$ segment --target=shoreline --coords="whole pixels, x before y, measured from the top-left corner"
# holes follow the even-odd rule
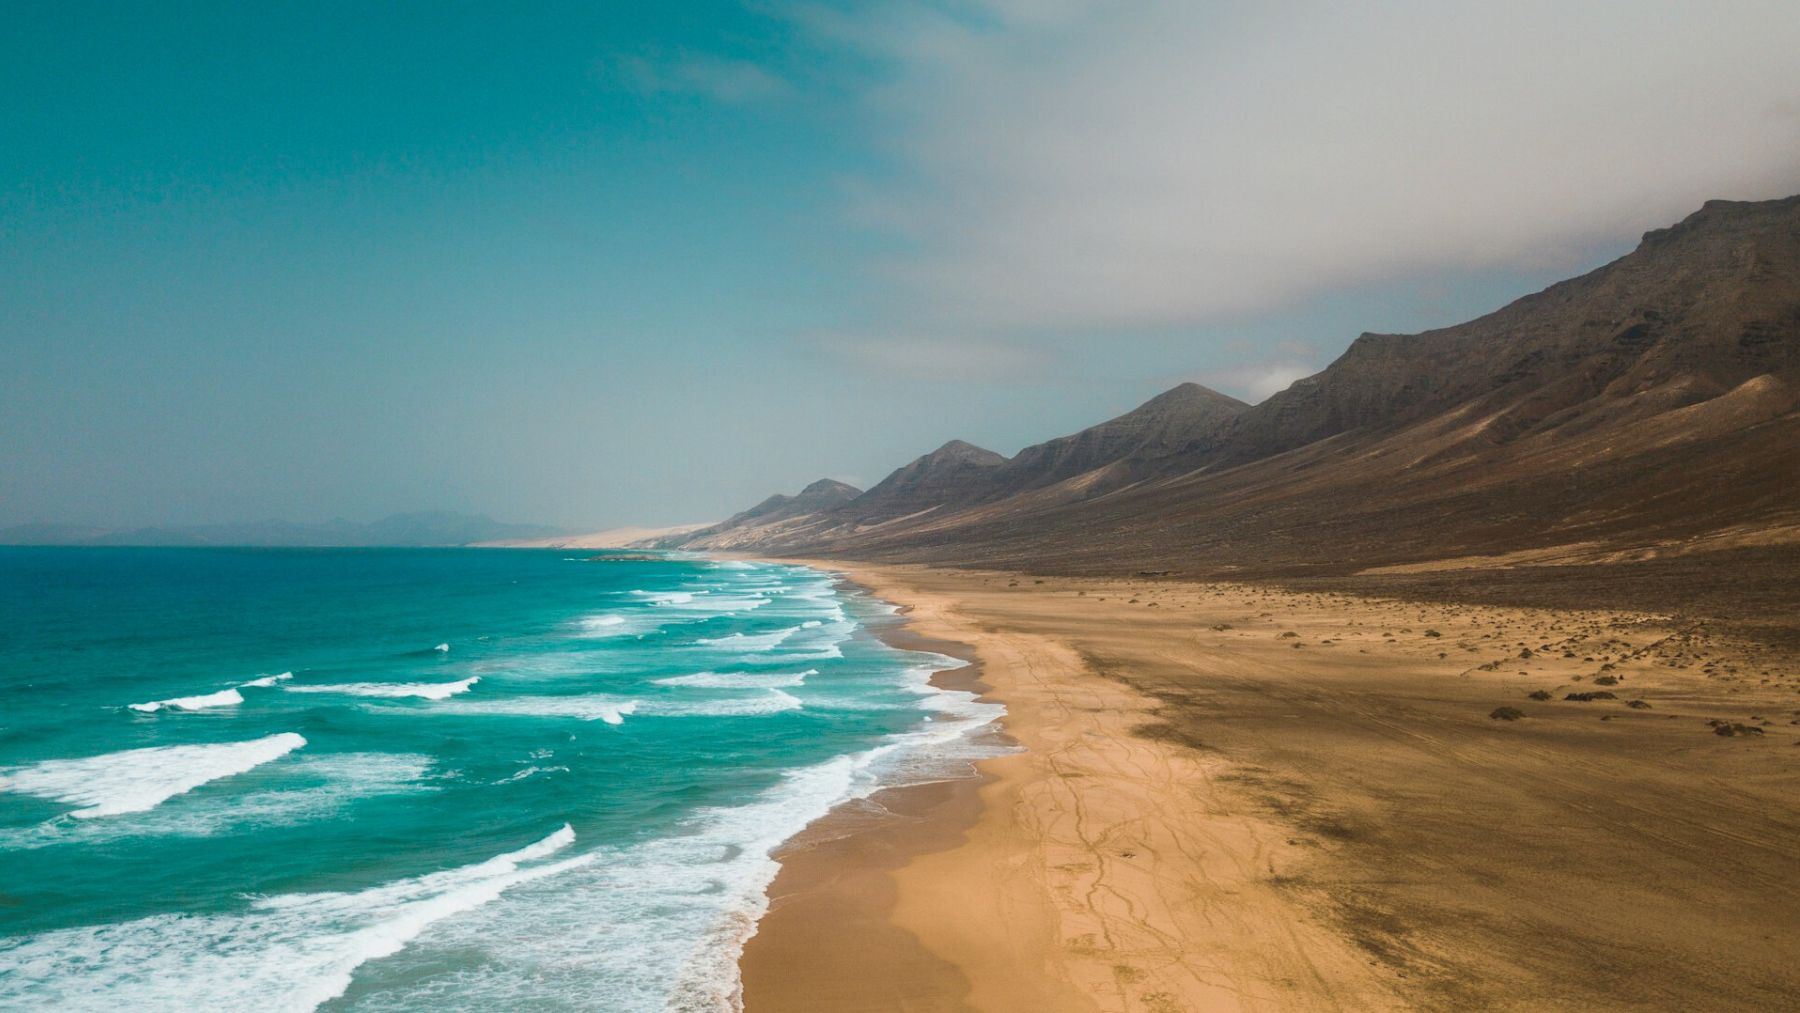
[[[959,968],[926,950],[914,936],[892,922],[895,894],[890,875],[923,854],[953,846],[976,821],[980,811],[979,788],[988,780],[976,764],[967,776],[885,788],[867,797],[843,803],[784,843],[773,855],[781,867],[767,889],[768,907],[744,946],[739,961],[743,1003],[746,1010],[961,1009],[970,984]],[[964,667],[937,670],[926,680],[936,688],[972,692],[991,703],[991,690],[981,679],[982,665],[971,644],[927,636],[914,629],[907,604],[887,599],[834,565],[805,564],[834,574],[842,582],[898,607],[900,623],[875,632],[883,642],[897,650],[931,652],[966,662]],[[1010,745],[1000,727],[988,732],[1000,746]]]
[[[747,1009],[1120,1010],[1469,1008],[1767,1007],[1800,992],[1800,947],[1773,924],[1800,903],[1800,886],[1786,873],[1800,848],[1800,770],[1793,761],[1800,659],[1657,616],[1397,600],[1257,585],[1023,575],[818,561],[906,611],[906,630],[970,645],[1017,753],[977,762],[980,779],[894,803],[906,831],[860,830],[812,847],[804,833],[784,848],[769,911],[741,961]],[[1507,705],[1524,712],[1516,722],[1489,716]],[[1594,703],[1562,699],[1594,686]]]

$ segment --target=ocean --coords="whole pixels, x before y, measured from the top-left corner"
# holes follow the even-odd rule
[[[835,806],[888,786],[965,775],[1000,708],[926,681],[957,660],[888,646],[878,634],[901,620],[893,608],[813,568],[695,558],[603,560],[575,550],[371,550],[0,548],[0,1009],[727,1010],[737,1007],[737,959],[777,867],[769,851]]]

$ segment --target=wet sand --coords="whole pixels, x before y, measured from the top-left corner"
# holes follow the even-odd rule
[[[772,910],[744,955],[747,1009],[1057,1010],[1786,1008],[1800,998],[1800,717],[1800,669],[1792,656],[1674,619],[1630,613],[1433,604],[1235,585],[1047,578],[831,563],[886,599],[909,605],[916,632],[973,646],[1022,752],[982,763],[985,781],[894,804],[904,818],[785,856]],[[1500,707],[1517,708],[1518,720],[1489,717]]]
[[[885,1010],[944,1011],[965,1009],[969,980],[956,965],[932,953],[891,920],[897,895],[892,873],[919,855],[953,847],[982,811],[977,790],[987,779],[973,770],[967,778],[883,790],[864,800],[842,806],[787,843],[777,855],[782,866],[769,891],[770,905],[741,957],[746,1010],[825,1011]],[[966,643],[926,637],[910,624],[885,631],[883,639],[897,648],[934,652],[970,662],[968,667],[935,673],[930,681],[941,688],[982,692],[981,665]]]

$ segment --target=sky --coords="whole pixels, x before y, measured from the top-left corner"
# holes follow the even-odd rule
[[[863,486],[952,437],[1009,452],[1105,419],[1189,379],[1255,402],[1328,364],[1362,331],[1409,332],[1456,323],[1618,256],[1711,198],[1768,199],[1800,190],[1800,3],[1764,2],[1284,4],[1057,0],[483,4],[438,1],[384,4],[13,4],[0,51],[0,523],[135,525],[351,518],[442,508],[579,530],[711,520],[826,475]]]

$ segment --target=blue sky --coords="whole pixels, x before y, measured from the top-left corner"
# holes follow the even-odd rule
[[[1394,3],[1351,16],[1322,7],[1054,3],[411,5],[35,4],[13,10],[0,46],[0,520],[135,524],[373,516],[442,507],[580,527],[709,519],[825,474],[864,484],[952,436],[1009,452],[1121,411],[1184,379],[1254,400],[1327,363],[1359,332],[1449,325],[1609,258],[1713,196],[1764,198],[1800,190],[1800,17],[1791,5],[1514,5],[1501,12]]]

